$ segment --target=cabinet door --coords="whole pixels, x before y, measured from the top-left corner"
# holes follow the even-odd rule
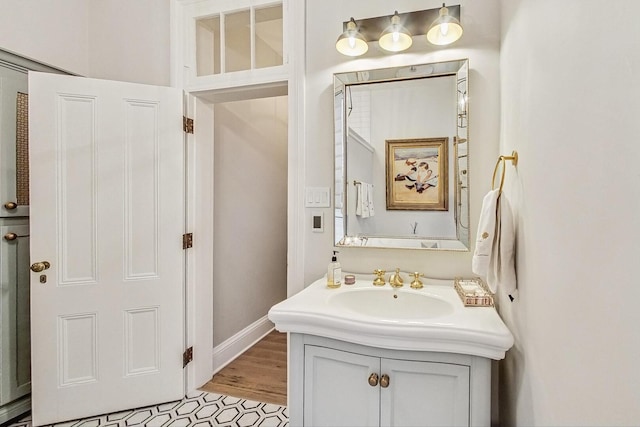
[[[379,374],[380,362],[379,358],[308,345],[305,346],[304,425],[316,427],[327,426],[355,426],[362,427],[379,425],[379,385],[369,385],[369,377],[373,374]]]
[[[20,398],[30,392],[30,315],[29,234],[29,225],[8,225],[0,227],[0,312],[1,348],[0,359],[2,363],[0,367],[1,379],[0,384],[0,404],[4,404]]]
[[[469,426],[469,379],[470,371],[468,366],[442,363],[409,361],[404,360],[382,359],[381,364],[381,376],[386,374],[390,378],[387,388],[382,384],[380,400],[381,426]]]
[[[28,163],[27,152],[28,148],[27,107],[28,98],[27,91],[27,73],[9,68],[0,65],[0,217],[16,217],[28,215]]]

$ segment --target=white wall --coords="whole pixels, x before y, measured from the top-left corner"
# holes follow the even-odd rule
[[[339,0],[307,0],[306,5],[306,61],[305,106],[306,128],[305,132],[306,168],[305,185],[333,187],[333,73],[340,72],[466,58],[470,59],[470,149],[472,157],[470,167],[472,237],[474,236],[482,197],[489,188],[493,166],[498,154],[499,124],[499,25],[499,0],[462,0],[462,20],[465,26],[465,36],[453,47],[445,49],[431,46],[423,39],[416,40],[407,52],[394,55],[382,53],[374,47],[363,57],[352,59],[339,54],[335,49],[335,40],[342,31],[342,23],[352,16],[357,19],[392,14],[395,9],[401,12],[440,7],[442,2],[431,0],[398,0],[391,5],[386,0],[357,0],[346,2]],[[432,277],[452,277],[456,275],[471,275],[471,253],[342,248],[340,258],[344,271],[369,272],[376,268],[389,269],[399,267],[404,270],[421,271]],[[305,284],[311,283],[325,273],[333,246],[332,229],[326,226],[324,233],[313,233],[309,226],[305,231]],[[331,209],[326,209],[324,218],[331,218],[333,214]],[[305,211],[309,225],[311,209]]]
[[[89,4],[88,0],[0,0],[0,48],[43,63],[74,73],[82,75],[89,75]]]
[[[214,266],[214,346],[218,345],[254,322],[266,315],[270,307],[286,298],[287,284],[287,97],[278,97],[235,102],[215,105],[214,146]]]
[[[640,10],[640,1],[597,2],[590,0],[541,1],[537,0],[502,0],[503,27],[501,64],[502,86],[502,153],[517,149],[520,156],[517,171],[509,167],[504,193],[511,199],[518,222],[517,258],[519,297],[513,304],[501,298],[501,313],[517,340],[502,366],[501,405],[503,425],[524,426],[598,425],[607,426],[637,425],[640,421],[640,358],[638,260],[640,236],[639,114],[640,110],[640,28],[636,23]]]

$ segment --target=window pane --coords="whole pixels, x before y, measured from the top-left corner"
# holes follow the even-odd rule
[[[242,11],[225,15],[225,72],[229,72],[247,70],[251,69],[251,51],[250,10],[244,10]]]
[[[255,11],[255,67],[260,68],[283,65],[283,21],[282,4],[276,6],[257,9]]]
[[[220,41],[220,16],[196,20],[196,50],[197,76],[220,74],[221,70]]]

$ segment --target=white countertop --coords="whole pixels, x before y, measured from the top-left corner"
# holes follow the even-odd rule
[[[408,273],[402,273],[406,285],[396,291],[387,284],[382,287],[372,286],[374,275],[358,275],[355,285],[343,285],[337,289],[326,288],[326,278],[321,278],[297,294],[271,308],[268,315],[278,331],[315,335],[375,347],[402,350],[443,352],[474,355],[498,360],[504,358],[505,352],[514,344],[513,336],[493,307],[464,307],[453,286],[453,280],[423,279],[424,288],[416,290],[409,288]],[[406,301],[411,298],[418,300],[425,296],[448,303],[451,307],[443,314],[422,317],[418,315],[394,316],[389,314],[373,315],[370,310],[351,309],[337,302],[339,293],[363,291],[375,296],[371,292],[388,293],[391,302],[395,292]],[[351,301],[357,301],[358,296],[354,295]]]

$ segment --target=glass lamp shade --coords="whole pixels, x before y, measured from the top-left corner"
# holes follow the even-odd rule
[[[443,6],[440,10],[438,18],[432,23],[427,32],[427,38],[430,43],[437,45],[448,45],[458,40],[462,36],[463,28],[458,20],[448,14],[448,9]]]
[[[347,23],[347,29],[338,38],[336,42],[336,48],[338,52],[344,55],[353,57],[362,55],[368,51],[368,45],[365,39],[359,32],[353,18]]]
[[[378,42],[381,48],[388,51],[395,52],[403,51],[409,48],[412,44],[412,38],[407,29],[400,24],[400,19],[397,10],[391,19],[391,25],[384,30],[380,36]]]

